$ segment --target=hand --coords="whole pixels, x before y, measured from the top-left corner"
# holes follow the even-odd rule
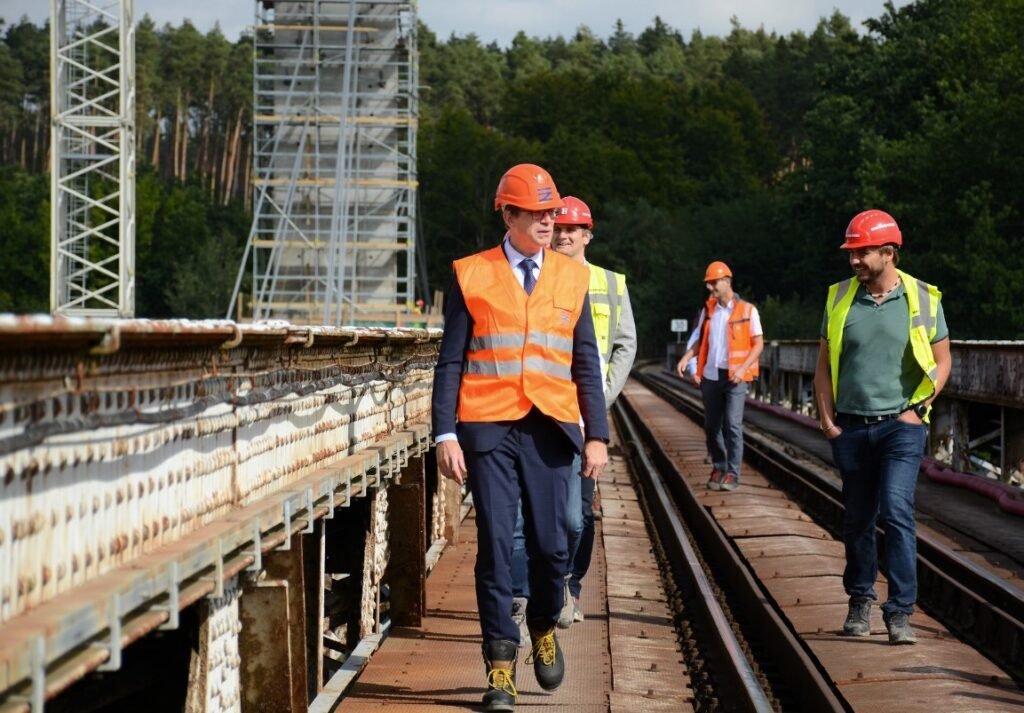
[[[464,483],[468,474],[462,449],[457,440],[446,440],[437,444],[436,452],[438,467],[443,476],[454,480],[461,485]]]
[[[923,425],[924,423],[922,419],[917,414],[913,409],[908,409],[900,414],[897,418],[897,420],[910,424],[917,425]]]
[[[680,378],[685,378],[686,373],[685,368],[688,362],[693,358],[694,354],[692,349],[686,351],[677,363],[675,371]]]
[[[844,431],[840,427],[834,424],[832,424],[827,428],[822,429],[823,434],[829,441],[833,440],[839,436]]]
[[[744,380],[744,376],[746,375],[747,369],[743,368],[740,368],[731,373],[729,378],[731,383],[736,384],[741,384]]]
[[[675,370],[677,374],[680,378],[686,378],[685,367],[688,360],[685,355],[678,362]]]
[[[586,441],[583,453],[581,473],[582,477],[596,480],[603,471],[608,461],[607,445],[603,441],[593,439]]]

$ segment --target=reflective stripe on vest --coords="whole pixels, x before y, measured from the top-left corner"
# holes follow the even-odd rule
[[[753,345],[753,337],[751,333],[752,304],[735,297],[735,304],[726,324],[728,369],[731,376],[742,365],[749,355]],[[711,298],[707,303],[698,357],[697,374],[703,377],[709,351],[709,334],[714,310],[719,307],[717,299]],[[759,363],[755,362],[744,374],[744,381],[751,382],[759,375]]]
[[[618,325],[621,320],[622,300],[626,290],[625,275],[588,263],[588,267],[590,271],[589,290],[592,318],[599,351],[603,356],[606,375],[610,365],[610,361],[614,345],[614,336],[617,332]],[[611,290],[609,286],[615,284],[615,289]]]
[[[521,375],[524,371],[524,365],[527,370],[542,372],[556,378],[572,380],[571,367],[547,361],[538,357],[528,357],[521,361],[488,361],[478,360],[466,362],[464,373],[482,375],[501,376]]]
[[[897,270],[905,289],[910,320],[909,325],[909,340],[915,360],[923,372],[923,377],[910,399],[909,403],[916,404],[927,399],[934,393],[937,376],[937,367],[931,345],[937,331],[937,314],[941,293],[938,288]],[[853,303],[858,286],[854,277],[830,286],[826,306],[828,313],[827,328],[833,400],[837,398],[840,356],[843,348],[843,336],[846,320]]]
[[[580,416],[575,384],[572,380],[573,332],[580,316],[588,285],[588,272],[581,264],[549,250],[545,251],[540,276],[531,294],[527,295],[517,280],[501,246],[454,262],[455,271],[473,326],[459,392],[458,419],[465,422],[515,420],[524,417],[533,406],[558,421],[577,423]]]
[[[499,334],[497,335],[486,335],[474,336],[470,341],[468,349],[472,352],[502,348],[511,348],[522,347],[527,341],[522,334]],[[568,339],[554,335],[534,331],[529,334],[529,343],[542,345],[552,349],[568,352],[572,352],[572,339]]]

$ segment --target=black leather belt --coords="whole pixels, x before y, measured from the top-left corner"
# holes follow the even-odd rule
[[[838,413],[836,419],[839,423],[854,424],[869,424],[878,423],[890,420],[896,419],[900,416],[900,412],[895,413],[879,415],[866,415]]]

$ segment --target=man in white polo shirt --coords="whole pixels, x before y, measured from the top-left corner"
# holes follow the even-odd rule
[[[715,261],[708,266],[704,280],[710,294],[701,321],[695,328],[701,332],[699,343],[685,353],[677,364],[676,372],[682,377],[687,363],[697,351],[697,371],[694,379],[700,385],[705,415],[705,432],[708,450],[712,457],[713,467],[707,485],[708,489],[732,491],[738,487],[742,462],[742,425],[744,404],[749,382],[753,381],[759,373],[759,357],[763,348],[763,332],[758,311],[751,303],[742,300],[732,291],[732,272],[724,262]]]

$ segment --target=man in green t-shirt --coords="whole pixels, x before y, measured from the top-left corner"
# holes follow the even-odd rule
[[[843,581],[850,604],[842,632],[854,636],[869,636],[871,602],[877,598],[873,585],[879,570],[874,526],[880,517],[884,531],[889,595],[882,609],[890,644],[913,644],[917,640],[908,622],[917,597],[915,508],[914,498],[918,472],[927,439],[927,421],[931,405],[947,381],[952,367],[949,340],[938,289],[897,269],[902,235],[893,217],[881,210],[867,210],[853,217],[841,248],[847,250],[854,277],[830,286],[821,331],[821,344],[814,380],[821,430],[831,442],[834,460],[843,480],[845,567]]]

